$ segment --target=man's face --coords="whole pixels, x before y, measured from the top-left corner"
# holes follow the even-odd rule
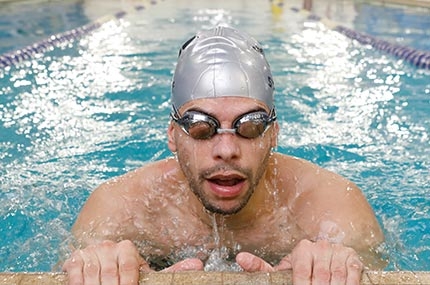
[[[208,211],[228,215],[239,212],[247,203],[265,172],[272,147],[276,146],[277,127],[276,123],[270,125],[266,132],[257,138],[247,139],[233,133],[226,133],[216,134],[208,139],[195,139],[186,134],[177,123],[172,122],[169,128],[169,147],[173,152],[177,152],[177,158],[193,192],[200,200]],[[242,115],[255,111],[261,111],[270,112],[264,104],[250,98],[230,97],[220,97],[222,98],[200,99],[190,102],[181,107],[179,112],[181,117],[186,111],[199,111],[218,119],[221,128],[231,129],[233,121]]]

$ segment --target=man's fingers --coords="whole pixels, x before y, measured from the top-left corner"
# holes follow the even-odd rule
[[[240,252],[236,257],[236,262],[241,266],[244,271],[251,272],[263,271],[264,272],[272,272],[276,270],[269,264],[262,259],[252,254],[245,252]]]
[[[290,270],[292,269],[291,256],[292,255],[288,255],[282,259],[279,264],[274,267],[275,270],[277,271]]]
[[[88,285],[92,285],[101,284],[100,277],[100,266],[99,261],[95,252],[96,248],[96,246],[89,246],[87,251],[80,251],[84,262],[83,270],[84,280],[84,284]]]
[[[341,244],[334,244],[324,240],[320,240],[313,242],[306,240],[302,240],[293,250],[290,256],[286,256],[276,268],[284,266],[286,267],[291,266],[293,271],[293,284],[313,284],[350,285],[358,285],[360,282],[363,266],[356,251]],[[284,261],[285,265],[281,265]]]
[[[347,275],[346,261],[349,255],[353,253],[353,250],[341,250],[339,251],[335,251],[333,254],[331,265],[331,285],[342,285],[349,284],[350,283],[346,283]]]
[[[313,260],[313,256],[311,252],[309,251],[305,251],[300,254],[293,255],[291,260],[292,264],[293,274],[293,284],[298,285],[310,285],[311,283]]]
[[[362,274],[364,268],[363,264],[359,259],[359,258],[356,254],[354,255],[349,255],[349,256],[346,262],[347,274],[346,284],[358,285],[360,282]]]
[[[313,255],[313,265],[312,284],[318,285],[323,284],[330,284],[331,276],[331,264],[333,252],[332,245],[327,241],[320,241],[319,246],[315,247]]]
[[[62,270],[68,273],[68,284],[73,285],[80,285],[84,283],[83,274],[83,268],[84,264],[83,260],[81,256],[78,252],[74,252],[70,258],[64,263]]]
[[[119,284],[124,284],[137,285],[139,282],[139,270],[146,265],[149,268],[147,264],[139,254],[136,248],[132,242],[128,240],[123,240],[118,245],[117,252],[118,259],[117,261],[119,273]]]
[[[202,261],[200,259],[194,258],[189,258],[191,259],[186,259],[179,262],[167,268],[162,270],[162,272],[175,272],[184,271],[203,270],[204,266]]]
[[[111,254],[115,249],[115,244],[111,241],[105,241],[101,243],[98,251],[96,252],[100,265],[100,276],[101,284],[106,285],[118,285],[119,279],[118,265],[116,256],[112,256]]]
[[[125,240],[120,242],[106,241],[91,245],[82,250],[77,250],[73,252],[71,257],[65,261],[62,269],[68,273],[68,284],[72,285],[77,284],[81,285],[84,284],[88,285],[95,284],[113,285],[126,284],[137,285],[139,281],[139,272],[141,268],[147,271],[152,271],[140,255],[135,245],[130,240]]]

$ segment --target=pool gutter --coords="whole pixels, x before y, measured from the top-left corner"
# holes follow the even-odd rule
[[[182,284],[217,285],[236,284],[251,285],[255,284],[262,285],[278,285],[282,284],[287,285],[293,284],[292,282],[291,271],[276,272],[270,273],[255,273],[233,272],[206,272],[194,271],[192,272],[166,273],[151,273],[141,274],[139,284],[149,284],[153,285],[162,284]],[[363,273],[361,284],[365,285],[370,284],[376,284],[387,285],[397,284],[401,285],[406,284],[430,284],[430,272],[394,271],[369,271]],[[36,285],[41,284],[60,285],[67,284],[67,275],[63,273],[0,273],[0,285]]]
[[[379,2],[385,4],[396,4],[410,6],[422,7],[426,8],[430,8],[430,0],[376,0],[370,1],[370,0],[367,2]]]

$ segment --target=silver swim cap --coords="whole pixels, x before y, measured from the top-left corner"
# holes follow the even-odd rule
[[[211,30],[199,32],[182,46],[173,78],[172,87],[172,105],[178,109],[187,102],[196,99],[229,96],[248,97],[263,101],[271,110],[273,106],[273,100],[274,84],[269,65],[265,58],[261,45],[250,36],[228,27],[217,27]]]

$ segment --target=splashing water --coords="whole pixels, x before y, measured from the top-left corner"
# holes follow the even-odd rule
[[[209,256],[205,264],[204,271],[242,271],[242,269],[236,262],[229,260],[231,259],[228,248],[223,245],[218,228],[222,230],[224,227],[224,218],[222,215],[220,218],[220,225],[217,225],[216,214],[212,214],[211,218],[213,227],[213,234],[215,242],[215,247],[209,254]]]

